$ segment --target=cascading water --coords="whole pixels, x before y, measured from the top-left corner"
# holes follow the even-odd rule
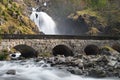
[[[87,78],[79,76],[75,75],[74,75],[66,71],[62,71],[52,67],[49,67],[51,66],[43,61],[36,62],[32,59],[29,60],[23,61],[1,61],[0,64],[0,80],[120,80],[118,79],[103,79]],[[16,72],[16,74],[14,75],[7,74],[5,73],[9,70],[15,70]]]
[[[53,19],[46,13],[41,11],[42,12],[37,12],[36,9],[33,8],[32,15],[31,13],[30,18],[33,22],[34,21],[38,28],[40,32],[43,32],[45,34],[56,34],[57,33],[56,29],[56,25]]]

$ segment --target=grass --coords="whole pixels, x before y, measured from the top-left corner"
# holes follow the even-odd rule
[[[8,51],[5,49],[3,49],[0,53],[0,60],[6,60],[6,59],[8,56]]]
[[[68,16],[68,18],[73,18],[71,19],[77,20],[80,15],[82,15],[86,14],[97,18],[100,22],[101,23],[104,25],[108,25],[107,24],[105,20],[106,19],[102,17],[99,12],[95,11],[94,11],[91,9],[84,9],[86,10],[76,11],[76,13],[73,13]]]
[[[0,30],[1,28],[0,33],[1,34],[7,33],[10,34],[14,34],[16,31],[21,33],[24,34],[36,34],[36,32],[32,30],[32,29],[36,27],[34,23],[31,21],[30,21],[29,17],[27,17],[24,15],[23,14],[24,8],[23,10],[22,5],[15,2],[10,2],[12,3],[9,3],[5,5],[1,3],[0,4],[0,19],[2,19],[4,21],[2,25],[0,25]],[[21,16],[22,20],[20,20],[19,16],[20,18]],[[10,27],[13,26],[12,28]]]

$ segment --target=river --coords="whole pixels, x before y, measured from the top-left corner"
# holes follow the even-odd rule
[[[99,78],[100,79],[94,78],[88,78],[81,76],[74,75],[66,71],[61,70],[51,67],[50,64],[48,64],[43,61],[36,62],[32,59],[28,59],[30,60],[26,60],[22,61],[24,60],[14,61],[0,61],[0,80],[118,80],[120,79],[106,78],[101,78],[103,79]],[[14,75],[7,74],[5,73],[9,70],[15,70],[16,72],[16,74]]]

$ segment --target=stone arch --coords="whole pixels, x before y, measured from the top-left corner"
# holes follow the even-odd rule
[[[84,49],[85,54],[86,52],[86,55],[95,55],[99,53],[99,47],[93,44],[89,44],[91,45],[87,45]]]
[[[21,45],[17,45],[14,47],[13,48],[20,52],[22,57],[29,58],[37,57],[38,56],[38,52],[33,48],[29,46],[24,44],[19,44]]]
[[[63,55],[67,57],[68,56],[74,56],[73,52],[68,46],[61,44],[63,45],[56,45],[52,50],[53,55],[55,56],[59,55]]]

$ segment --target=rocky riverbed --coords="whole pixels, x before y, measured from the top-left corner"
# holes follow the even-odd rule
[[[71,72],[73,74],[86,76],[98,78],[111,77],[119,77],[120,79],[120,54],[112,54],[110,55],[88,55],[90,56],[82,55],[78,55],[74,57],[66,57],[62,55],[61,56],[59,55],[55,57],[43,58],[43,57],[36,59],[36,62],[42,60],[46,60],[44,61],[50,64],[51,64],[52,67],[54,67],[64,70]]]
[[[96,79],[105,80],[119,80],[120,78],[120,53],[114,50],[105,52],[107,51],[102,50],[101,54],[91,55],[82,54],[78,54],[74,56],[69,56],[65,57],[64,55],[60,55],[48,57],[41,57],[26,59],[24,58],[20,60],[16,60],[4,61],[0,61],[0,80],[40,80],[38,79],[43,80],[98,80]],[[50,79],[45,76],[54,77]],[[28,75],[32,76],[32,79],[28,77],[30,76]],[[61,78],[62,77],[64,78]]]
[[[51,58],[47,59],[44,58],[44,61],[42,58],[36,59],[31,59],[10,61],[1,61],[0,64],[0,80],[119,80],[118,76],[115,77],[111,76],[109,77],[107,73],[105,74],[107,75],[102,76],[102,78],[98,77],[100,78],[96,78],[94,77],[98,76],[96,77],[101,76],[102,70],[98,69],[93,69],[93,67],[89,66],[89,69],[87,65],[85,69],[82,69],[82,66],[86,66],[84,64],[80,66],[76,65],[79,63],[75,62],[74,63],[75,59],[76,58],[69,57],[66,58],[66,61],[67,59],[70,60],[70,58],[71,58],[72,61],[68,61],[69,63],[70,64],[65,64],[64,60],[62,59],[65,59],[65,58],[61,57],[60,57],[56,60],[55,61],[54,65],[53,65],[53,63],[49,64],[51,60]],[[119,71],[116,71],[116,75],[117,73]],[[90,76],[92,75],[97,75],[95,76]],[[58,60],[59,60],[58,62],[56,61]],[[48,63],[45,62],[48,61]],[[78,61],[80,64],[79,60]],[[52,68],[51,65],[53,66]],[[90,69],[92,70],[87,70]],[[105,72],[108,70],[104,71]],[[93,71],[94,73],[91,72]],[[55,58],[57,58],[56,56]],[[64,61],[64,65],[63,63]],[[113,72],[112,74],[114,74]],[[71,74],[72,73],[74,74]],[[78,75],[75,75],[76,74]]]

